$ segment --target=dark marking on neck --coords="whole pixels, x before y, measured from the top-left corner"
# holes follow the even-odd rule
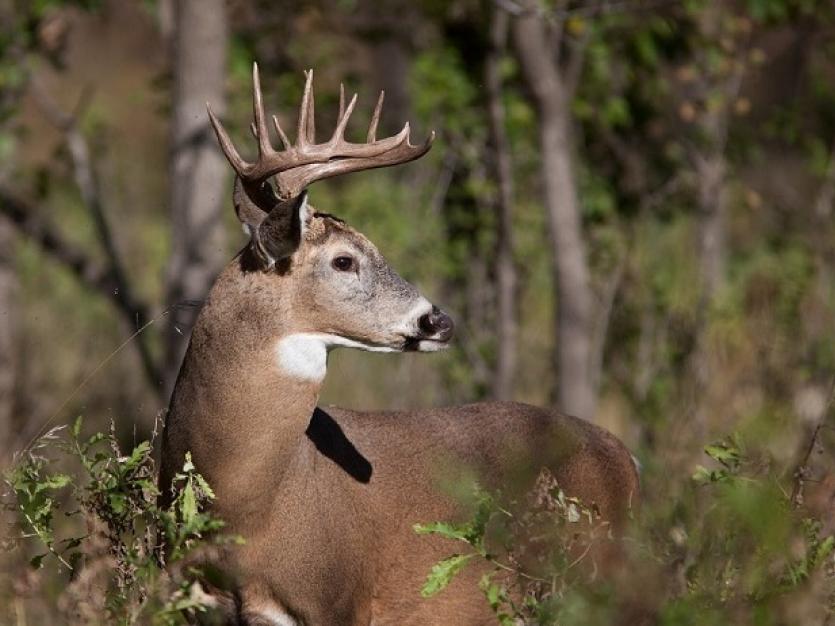
[[[331,460],[357,481],[366,484],[370,481],[373,471],[372,465],[357,449],[347,437],[341,427],[328,413],[317,407],[314,411],[305,434],[315,446],[319,452]]]

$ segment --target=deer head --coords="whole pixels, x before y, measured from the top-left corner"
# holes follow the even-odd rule
[[[373,243],[338,218],[311,209],[306,188],[315,181],[345,173],[393,165],[417,159],[430,149],[434,133],[421,146],[410,145],[408,122],[398,135],[379,140],[375,138],[383,101],[381,93],[370,124],[366,143],[354,144],[344,138],[345,129],[356,103],[357,95],[345,106],[344,88],[340,89],[339,118],[331,138],[323,143],[315,143],[312,71],[308,71],[299,116],[296,144],[291,144],[274,115],[273,123],[284,150],[278,151],[272,147],[264,112],[258,69],[253,65],[253,97],[254,123],[250,126],[258,146],[258,159],[251,163],[242,158],[218,119],[209,108],[210,119],[225,155],[237,174],[233,196],[235,211],[251,241],[240,256],[240,266],[247,277],[246,298],[248,308],[256,307],[260,326],[268,325],[270,333],[279,336],[278,352],[282,368],[306,379],[322,378],[327,350],[336,345],[375,351],[434,351],[446,347],[453,333],[452,319],[433,305],[390,267]]]

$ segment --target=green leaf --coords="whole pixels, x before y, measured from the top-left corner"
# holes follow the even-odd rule
[[[117,493],[109,493],[108,496],[108,504],[111,510],[118,515],[124,513],[126,506],[126,498],[123,494]]]
[[[135,447],[130,456],[124,462],[125,468],[132,468],[140,464],[141,462],[146,456],[150,450],[150,443],[147,441],[143,441]]]
[[[829,536],[819,544],[814,552],[813,567],[818,567],[835,549],[835,537]]]
[[[454,539],[460,541],[467,541],[467,533],[470,528],[470,524],[454,524],[450,522],[433,522],[429,524],[416,524],[412,527],[418,535],[439,535],[448,539]]]
[[[719,442],[705,446],[704,450],[707,455],[724,466],[729,470],[734,471],[738,470],[740,465],[743,453],[741,444],[737,437],[731,436]]]
[[[44,558],[48,556],[48,552],[34,556],[29,562],[30,566],[35,569],[39,569],[43,567],[43,562]]]
[[[35,493],[45,490],[54,490],[62,488],[71,483],[71,477],[64,474],[54,474],[46,477],[36,485]]]
[[[493,582],[492,577],[495,572],[488,572],[482,576],[479,583],[479,587],[483,592],[492,610],[498,614],[502,604],[506,603],[508,599],[506,590],[504,586]]]
[[[197,502],[191,478],[190,477],[183,489],[180,510],[183,522],[188,528],[192,527],[198,514]]]
[[[73,439],[77,440],[80,434],[82,426],[82,417],[78,416],[74,422],[70,432]]]
[[[619,127],[628,126],[631,122],[631,115],[628,102],[622,97],[616,96],[607,100],[603,107],[602,114],[603,119],[606,124],[611,127]]]
[[[421,596],[425,598],[431,597],[447,587],[455,576],[467,563],[475,554],[462,555],[458,554],[447,558],[435,564],[432,568],[421,590]]]
[[[215,495],[213,491],[206,480],[199,474],[194,474],[194,478],[203,494],[211,500],[215,499]]]

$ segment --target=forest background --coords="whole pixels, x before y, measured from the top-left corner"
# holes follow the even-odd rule
[[[703,446],[730,433],[789,491],[799,478],[813,486],[822,524],[832,518],[831,454],[829,422],[835,362],[835,7],[826,0],[423,0],[419,2],[344,0],[281,3],[258,0],[0,0],[0,457],[5,465],[39,434],[82,413],[90,429],[114,429],[125,446],[148,437],[167,401],[196,311],[217,271],[245,244],[231,207],[232,174],[208,125],[204,104],[210,101],[243,146],[248,138],[252,61],[259,62],[267,106],[292,128],[306,68],[316,69],[317,127],[330,129],[336,117],[340,81],[360,95],[355,131],[362,127],[380,88],[387,92],[382,127],[389,134],[410,119],[414,138],[437,132],[433,151],[415,164],[319,183],[310,193],[313,205],[343,218],[370,237],[399,272],[448,310],[457,322],[455,347],[440,355],[377,355],[345,350],[334,352],[322,401],[360,409],[422,407],[497,398],[555,406],[611,429],[642,462],[646,505],[675,544],[675,531],[695,509],[673,505],[693,495],[692,474],[704,463]],[[0,577],[22,601],[36,603],[44,591],[14,566]]]

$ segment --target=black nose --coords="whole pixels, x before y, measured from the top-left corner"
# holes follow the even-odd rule
[[[428,337],[442,341],[446,341],[451,338],[454,329],[454,325],[451,317],[433,305],[432,311],[424,315],[419,319],[418,324],[421,331]]]

